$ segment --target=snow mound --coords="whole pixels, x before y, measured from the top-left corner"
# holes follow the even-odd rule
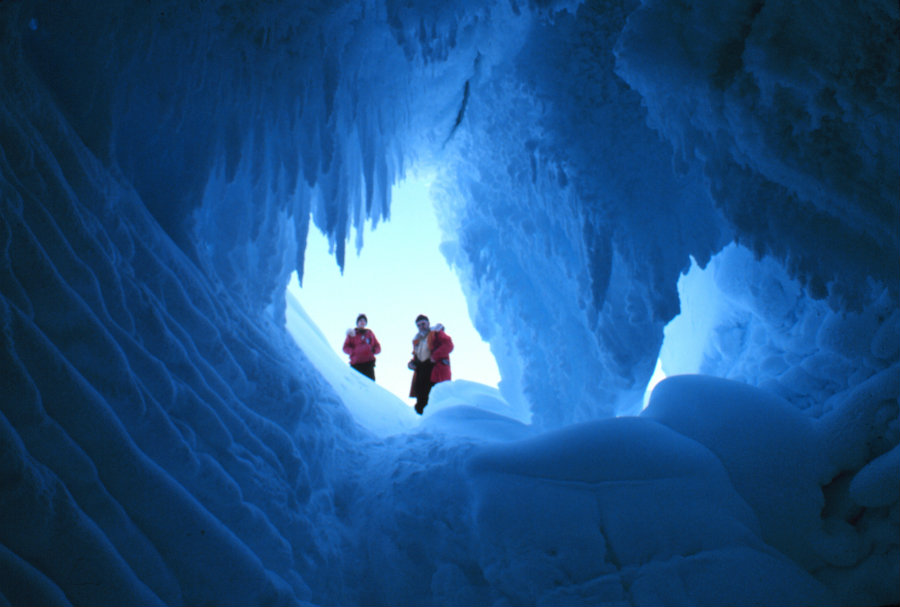
[[[514,604],[654,604],[662,602],[690,604],[825,604],[831,600],[824,586],[762,541],[756,515],[733,487],[727,473],[715,455],[704,446],[646,418],[619,418],[581,424],[513,443],[499,443],[481,448],[468,464],[474,493],[476,525],[480,536],[479,562],[488,581],[508,595]]]
[[[797,409],[773,394],[740,383],[713,377],[684,375],[669,377],[657,385],[642,416],[659,422],[703,444],[722,461],[737,491],[753,507],[762,527],[762,538],[807,567],[816,561],[809,553],[824,502],[821,487],[826,468],[819,438],[810,419]]]

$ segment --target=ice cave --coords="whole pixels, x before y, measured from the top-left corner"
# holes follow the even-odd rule
[[[897,0],[207,0],[5,0],[0,12],[0,605],[888,605],[900,603],[900,13]],[[292,275],[303,276],[308,235],[325,234],[339,264],[366,245],[364,233],[391,220],[391,188],[419,170],[433,175],[429,197],[441,225],[440,250],[458,277],[472,322],[495,356],[502,380],[492,389],[459,376],[437,385],[422,417],[335,358],[313,320],[286,290]],[[655,369],[667,376],[643,400]]]

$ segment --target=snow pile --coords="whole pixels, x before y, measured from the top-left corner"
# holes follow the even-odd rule
[[[774,394],[739,383],[706,376],[675,376],[658,384],[642,417],[660,422],[708,447],[724,465],[736,490],[753,509],[760,524],[762,538],[810,572],[844,603],[889,604],[900,594],[900,582],[894,574],[900,553],[900,538],[886,531],[899,522],[900,502],[896,484],[897,401],[900,394],[900,368],[893,367],[868,381],[817,422]],[[896,446],[854,475],[845,472],[858,469],[859,462],[885,450],[890,443]],[[890,438],[883,436],[884,426],[880,421],[893,414],[894,420],[887,428]]]
[[[350,565],[360,593],[344,596],[353,604],[411,603],[426,595],[439,604],[547,603],[554,604],[655,604],[663,601],[696,604],[838,604],[829,579],[816,579],[799,564],[822,546],[834,550],[847,538],[828,538],[820,516],[827,455],[809,418],[773,395],[737,383],[709,377],[687,376],[663,381],[644,415],[585,423],[536,435],[525,427],[518,437],[509,433],[516,422],[470,405],[454,404],[470,394],[476,402],[483,390],[471,385],[449,386],[436,411],[427,413],[420,429],[381,439],[342,488],[352,530],[346,538],[352,553],[384,555],[389,566],[365,559]],[[875,604],[896,592],[890,577],[853,592]],[[405,583],[392,585],[392,575],[403,577]],[[775,545],[793,553],[793,561]],[[798,466],[779,465],[787,458]]]
[[[723,462],[737,491],[754,508],[765,540],[807,568],[814,562],[809,554],[812,537],[820,525],[819,516],[824,504],[821,487],[827,480],[823,446],[811,420],[796,408],[775,396],[743,384],[706,376],[675,376],[662,381],[654,391],[642,417],[656,420],[706,446]]]
[[[430,395],[428,406],[425,411],[423,427],[429,431],[486,440],[513,440],[522,438],[533,433],[533,429],[528,425],[528,419],[520,412],[516,412],[502,397],[497,389],[464,380],[455,380],[435,385]]]
[[[475,491],[476,518],[482,542],[480,559],[486,578],[515,604],[534,602],[552,604],[661,604],[827,604],[830,594],[799,567],[761,541],[757,519],[733,487],[720,461],[701,444],[643,418],[621,418],[577,425],[514,444],[483,448],[470,463]],[[772,496],[780,506],[790,497]]]

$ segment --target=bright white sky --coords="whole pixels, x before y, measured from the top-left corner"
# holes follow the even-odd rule
[[[440,232],[428,193],[429,183],[426,179],[413,177],[393,187],[391,219],[364,233],[364,245],[358,257],[355,253],[355,239],[349,243],[343,277],[329,248],[327,238],[311,226],[306,253],[303,288],[292,281],[289,289],[329,341],[334,350],[347,362],[347,357],[341,350],[348,329],[354,326],[357,314],[367,314],[370,327],[383,347],[376,360],[376,382],[410,404],[415,401],[408,398],[412,373],[406,366],[411,357],[416,315],[425,313],[433,324],[442,323],[456,346],[450,358],[453,378],[477,382],[496,388],[500,378],[496,362],[488,346],[474,328],[468,314],[467,304],[456,275],[439,250]]]

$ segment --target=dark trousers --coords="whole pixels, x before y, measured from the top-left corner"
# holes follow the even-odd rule
[[[351,364],[351,366],[360,373],[368,377],[374,381],[375,379],[375,360],[371,360],[373,361],[363,362],[364,363]]]
[[[415,379],[415,394],[417,401],[415,407],[416,411],[421,414],[428,403],[428,400],[431,389],[434,385],[431,380],[431,376],[434,365],[430,360],[425,361],[418,361],[416,368]]]

